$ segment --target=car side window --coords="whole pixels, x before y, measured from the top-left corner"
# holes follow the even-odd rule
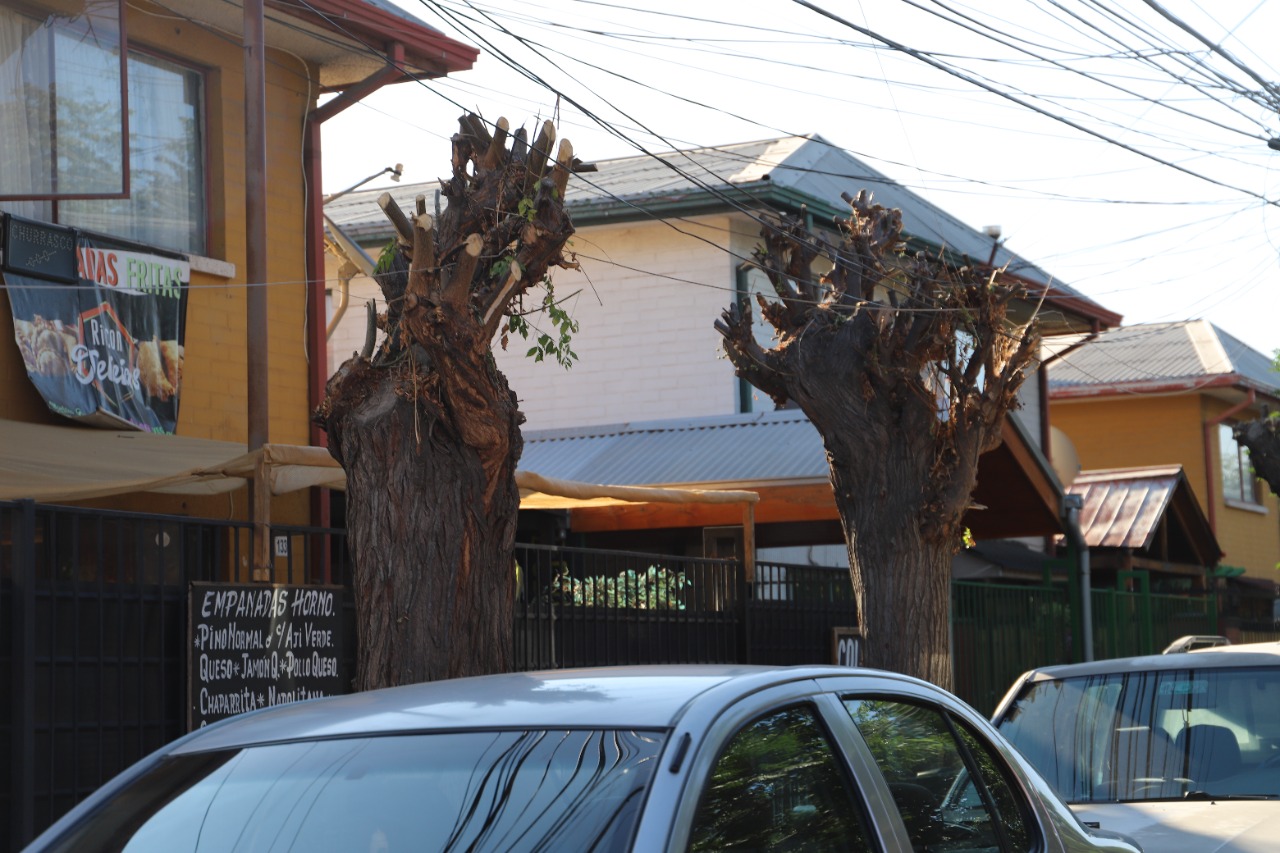
[[[980,737],[936,708],[890,700],[867,698],[846,698],[845,705],[886,780],[915,851],[1002,851],[1020,853],[1036,848],[1027,817],[1029,809],[1010,784],[1001,760]]]
[[[810,706],[798,705],[757,718],[735,734],[715,764],[694,816],[689,851],[738,851],[795,850],[814,851],[872,851],[869,836],[849,778],[842,768],[829,738]]]
[[[988,805],[996,816],[997,825],[1002,829],[1008,849],[1022,853],[1036,849],[1035,839],[1031,829],[1030,808],[1010,781],[1003,760],[992,749],[990,744],[962,724],[957,723],[956,730],[975,763],[974,774],[988,794]],[[969,789],[975,789],[977,785],[969,784]]]

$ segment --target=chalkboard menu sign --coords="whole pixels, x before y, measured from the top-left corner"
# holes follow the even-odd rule
[[[190,648],[188,725],[193,729],[249,710],[347,692],[347,681],[342,670],[342,586],[299,586],[192,583],[189,599]]]

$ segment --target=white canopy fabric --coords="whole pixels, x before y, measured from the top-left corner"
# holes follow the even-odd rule
[[[0,500],[31,499],[44,502],[81,500],[139,491],[155,491],[184,484],[192,493],[212,494],[244,486],[244,480],[222,483],[218,477],[205,482],[193,477],[197,471],[215,467],[247,452],[243,444],[130,431],[36,424],[0,419]]]
[[[325,448],[270,444],[251,454],[243,444],[177,436],[0,420],[0,500],[30,499],[45,502],[82,500],[132,492],[154,492],[209,495],[236,490],[249,484],[261,459],[273,495],[319,486],[345,490],[345,473]],[[546,478],[532,472],[517,471],[523,509],[557,509],[637,503],[754,503],[759,500],[756,492],[652,488],[581,483]]]
[[[521,493],[521,509],[562,509],[607,506],[631,503],[738,503],[753,504],[759,501],[759,493],[745,490],[710,490],[659,488],[593,484],[549,478],[530,471],[517,470],[516,479]]]

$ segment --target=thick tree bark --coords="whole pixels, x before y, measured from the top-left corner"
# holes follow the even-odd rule
[[[910,506],[883,506],[876,512],[866,513],[867,501],[836,500],[845,534],[852,582],[859,615],[859,626],[863,634],[861,665],[911,674],[949,690],[954,686],[950,655],[950,566],[953,549],[939,547],[922,536],[921,526],[912,519]],[[876,535],[862,532],[870,531],[901,512],[893,526]],[[848,473],[832,471],[832,481],[837,490],[844,488]]]
[[[948,465],[940,467],[937,457],[939,433],[945,431],[934,396],[878,394],[863,397],[851,408],[846,390],[854,380],[846,358],[858,330],[847,323],[825,333],[814,330],[806,345],[792,353],[788,363],[806,376],[792,395],[825,439],[834,496],[846,542],[855,601],[863,637],[863,665],[912,674],[949,689],[952,681],[949,653],[950,561],[963,536],[959,514],[937,504],[946,477],[966,478],[957,491],[969,495],[975,482],[978,447],[949,445]]]
[[[1250,462],[1257,475],[1267,483],[1273,494],[1280,496],[1280,419],[1273,416],[1236,425],[1233,431],[1237,441],[1249,449]]]
[[[773,287],[778,300],[759,299],[762,315],[774,328],[779,344],[768,351],[757,344],[748,304],[733,305],[716,325],[736,372],[781,403],[794,400],[824,437],[835,501],[844,531],[866,665],[913,674],[948,688],[952,682],[949,649],[950,561],[963,542],[963,516],[976,481],[978,457],[998,444],[1004,414],[1016,404],[1016,393],[1038,341],[1032,329],[1014,330],[1005,324],[1006,305],[1017,291],[1001,283],[995,271],[945,265],[925,258],[900,256],[900,216],[862,196],[850,198],[852,217],[836,221],[844,240],[832,246],[789,217],[767,225],[755,259]],[[813,269],[820,256],[835,266],[819,280]]]
[[[328,429],[330,451],[346,470],[348,539],[354,565],[358,644],[357,689],[364,689],[511,669],[515,577],[513,551],[519,496],[514,476],[522,447],[517,401],[491,355],[491,343],[515,300],[544,279],[550,266],[572,266],[560,253],[573,229],[562,205],[568,173],[579,166],[566,142],[555,161],[547,158],[555,133],[548,122],[532,145],[520,130],[509,140],[504,119],[492,135],[478,117],[467,115],[453,139],[453,178],[443,185],[449,205],[437,221],[420,209],[412,219],[387,206],[401,239],[381,260],[377,277],[388,307],[377,323],[387,332],[380,350],[353,357],[328,381],[326,400],[314,417]]]
[[[826,439],[834,497],[845,537],[859,623],[863,636],[863,665],[913,674],[945,688],[952,686],[949,659],[949,563],[955,548],[950,542],[938,542],[937,521],[925,490],[909,485],[927,482],[933,465],[933,449],[928,442],[929,424],[919,424],[919,417],[881,405],[857,418],[842,417],[827,406],[813,406],[814,423]],[[838,395],[839,387],[823,388],[821,382],[812,389],[817,393]]]
[[[510,669],[514,584],[512,555],[519,496],[514,477],[521,445],[515,401],[495,369],[490,411],[505,440],[482,450],[460,442],[458,428],[426,414],[403,393],[404,385],[434,377],[416,377],[416,367],[405,362],[388,370],[357,362],[330,384],[329,393],[336,402],[329,419],[331,448],[348,473],[348,544],[356,560],[355,592],[359,656],[357,690]]]

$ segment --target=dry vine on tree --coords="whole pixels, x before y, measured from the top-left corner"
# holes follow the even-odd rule
[[[344,363],[328,383],[326,399],[314,416],[328,431],[330,450],[346,471],[348,544],[354,561],[359,653],[357,689],[508,670],[511,665],[515,575],[513,551],[519,496],[514,476],[522,448],[517,400],[492,358],[491,345],[527,291],[546,282],[549,268],[576,266],[562,254],[573,227],[563,204],[569,173],[585,169],[564,140],[553,160],[554,127],[547,121],[534,141],[499,119],[494,132],[476,115],[464,115],[452,143],[452,177],[441,182],[448,206],[436,217],[427,214],[422,197],[410,219],[385,195],[382,203],[401,237],[379,264],[378,280],[388,308],[373,320],[386,335],[375,353],[372,330],[364,351]]]
[[[735,372],[782,405],[791,400],[807,415],[824,439],[837,508],[844,532],[866,664],[912,674],[949,688],[951,681],[949,643],[950,561],[966,535],[962,521],[975,485],[979,455],[999,445],[1003,418],[1016,404],[1016,394],[1039,343],[1035,327],[1013,328],[1006,311],[1021,290],[997,270],[903,253],[901,212],[877,206],[866,193],[845,197],[852,215],[835,220],[835,242],[806,229],[801,219],[784,216],[767,223],[754,261],[767,278],[774,298],[757,295],[761,314],[773,330],[777,345],[765,349],[754,334],[751,305],[744,300],[725,311],[716,326]]]

